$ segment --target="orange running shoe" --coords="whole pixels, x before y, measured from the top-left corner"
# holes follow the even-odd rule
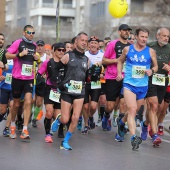
[[[43,111],[41,109],[36,119],[38,121],[39,119],[40,121],[43,115]]]
[[[11,139],[15,139],[17,137],[16,134],[16,126],[10,126],[10,132],[9,136]]]
[[[30,139],[29,133],[28,130],[23,130],[20,136],[20,138],[25,139]]]

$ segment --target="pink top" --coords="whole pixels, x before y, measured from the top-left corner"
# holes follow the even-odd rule
[[[34,75],[33,62],[34,60],[33,55],[35,54],[36,50],[36,45],[33,43],[30,44],[25,42],[21,39],[18,39],[9,47],[7,51],[12,54],[16,54],[23,51],[23,50],[27,48],[28,50],[28,55],[21,57],[17,57],[13,59],[14,65],[13,64],[12,76],[17,79],[26,80],[30,80],[34,79]],[[26,70],[26,72],[23,73],[23,70]],[[28,74],[27,72],[28,70]]]
[[[110,59],[116,59],[115,45],[117,41],[118,43],[119,39],[117,39],[112,41],[108,44],[108,45],[104,54],[104,57]],[[116,79],[117,75],[117,63],[115,63],[107,65],[105,75],[105,79]]]
[[[38,71],[38,73],[42,74],[41,75],[45,73],[47,78],[46,84],[48,85],[52,85],[49,78],[47,77],[49,77],[47,69],[47,65],[49,61],[49,59],[47,60],[45,60],[42,64]]]

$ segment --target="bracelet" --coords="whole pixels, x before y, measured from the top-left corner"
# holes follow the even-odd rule
[[[40,58],[39,60],[38,58],[37,63],[40,64],[41,62]]]

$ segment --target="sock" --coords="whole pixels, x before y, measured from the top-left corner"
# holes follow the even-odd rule
[[[9,127],[5,126],[5,130],[9,130]]]
[[[94,121],[93,117],[89,117],[90,122],[93,122]]]
[[[68,142],[70,139],[72,135],[72,133],[68,131],[67,131],[66,135],[64,139],[64,142]]]
[[[80,122],[82,120],[82,116],[80,116],[79,118]]]
[[[124,114],[123,113],[119,113],[119,117],[121,120],[124,116]]]
[[[122,120],[122,119],[119,121],[120,125],[124,126],[125,124]]]
[[[163,126],[163,123],[159,123],[158,126]]]
[[[44,122],[44,124],[46,135],[50,134],[51,123],[51,119],[49,119],[45,117]]]
[[[34,112],[34,119],[36,119],[41,109],[41,106],[39,109],[36,105]]]
[[[110,113],[105,111],[105,116],[107,119],[110,118]]]
[[[105,108],[105,106],[100,106],[100,111],[101,121],[103,118]]]
[[[11,120],[11,126],[16,126],[14,121],[13,123]]]
[[[23,130],[27,130],[27,126],[23,126]]]
[[[114,117],[117,117],[118,113],[117,114],[118,110],[114,110]]]
[[[132,135],[131,138],[131,142],[136,136],[136,135]]]

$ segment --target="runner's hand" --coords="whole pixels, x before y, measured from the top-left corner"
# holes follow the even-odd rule
[[[0,76],[0,81],[1,81],[5,80],[5,76]]]
[[[152,74],[152,70],[150,69],[148,70],[146,70],[145,73],[149,76],[153,75]]]
[[[0,61],[0,68],[4,68],[4,65],[2,61]]]
[[[162,69],[165,70],[169,72],[170,70],[170,66],[167,64],[163,63],[163,65],[164,65]]]
[[[121,81],[123,79],[123,75],[121,74],[117,76],[116,79],[117,81]]]

